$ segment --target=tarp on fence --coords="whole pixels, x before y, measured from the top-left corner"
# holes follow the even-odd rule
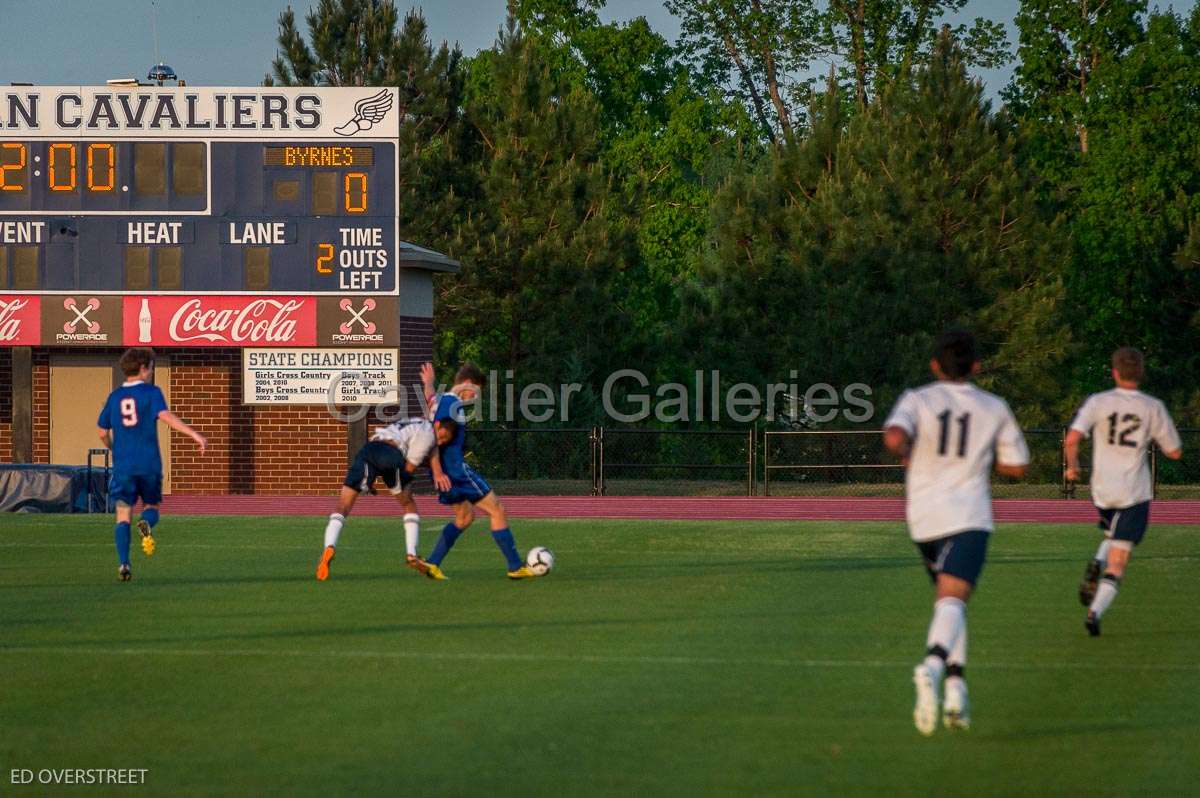
[[[107,497],[107,485],[104,469],[91,469],[91,491],[88,490],[88,468],[84,466],[69,466],[22,464],[0,464],[0,511],[13,512],[77,513],[89,512],[89,498],[92,511],[104,511]]]

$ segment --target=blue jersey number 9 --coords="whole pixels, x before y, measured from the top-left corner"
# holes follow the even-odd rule
[[[132,427],[137,425],[138,421],[136,402],[134,398],[129,397],[121,400],[120,405],[120,410],[122,418],[122,422],[125,427]]]

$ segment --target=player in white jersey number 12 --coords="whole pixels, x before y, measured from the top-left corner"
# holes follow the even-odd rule
[[[1147,454],[1151,441],[1156,442],[1167,458],[1179,459],[1183,453],[1180,438],[1169,414],[1161,401],[1139,391],[1138,386],[1144,375],[1144,358],[1138,350],[1126,347],[1117,350],[1112,357],[1112,377],[1116,385],[1114,389],[1089,396],[1075,417],[1064,441],[1067,480],[1077,482],[1080,476],[1079,447],[1084,437],[1093,436],[1093,465],[1090,485],[1092,499],[1100,514],[1100,527],[1106,535],[1088,566],[1079,592],[1080,600],[1088,609],[1085,626],[1091,636],[1100,635],[1100,619],[1115,598],[1133,547],[1141,542],[1148,524],[1149,507],[1153,492]]]
[[[906,515],[910,536],[918,548],[936,592],[932,621],[928,629],[925,658],[914,670],[915,703],[914,722],[920,734],[932,735],[941,716],[947,728],[969,728],[970,718],[964,674],[967,645],[966,604],[982,570],[993,525],[990,485],[992,467],[1000,474],[1021,478],[1030,460],[1026,442],[1006,401],[973,385],[969,379],[980,370],[973,335],[964,331],[950,331],[938,336],[930,366],[937,381],[902,394],[884,425],[884,445],[906,465]],[[944,676],[945,702],[938,706]]]

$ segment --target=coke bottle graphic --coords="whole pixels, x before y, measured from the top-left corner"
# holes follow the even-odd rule
[[[148,299],[142,298],[139,319],[139,343],[150,343],[152,339],[151,332],[152,319]]]

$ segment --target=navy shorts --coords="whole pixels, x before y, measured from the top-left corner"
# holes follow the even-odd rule
[[[441,504],[454,505],[464,502],[476,503],[489,494],[492,490],[486,480],[468,466],[464,466],[462,477],[451,477],[452,486],[449,491],[439,492],[438,500]]]
[[[1130,507],[1113,509],[1097,508],[1101,518],[1098,526],[1109,537],[1115,540],[1129,541],[1135,545],[1139,544],[1144,536],[1148,523],[1150,502],[1148,501]]]
[[[984,565],[989,538],[991,533],[985,530],[968,530],[938,539],[915,544],[922,556],[928,574],[935,583],[938,573],[945,573],[962,579],[975,586]]]
[[[356,455],[348,471],[343,484],[361,493],[370,491],[376,478],[382,478],[391,493],[397,494],[403,491],[413,480],[413,475],[406,470],[406,456],[393,445],[380,441],[372,441],[363,446]]]
[[[119,474],[114,472],[110,480],[109,493],[111,500],[119,504],[127,505],[131,507],[135,505],[139,497],[145,505],[157,505],[161,503],[162,497],[162,475],[137,475]]]

